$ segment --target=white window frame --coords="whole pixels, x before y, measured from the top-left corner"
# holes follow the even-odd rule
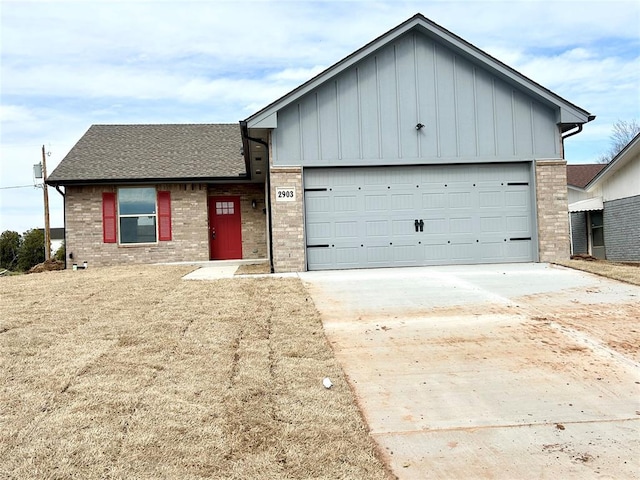
[[[116,199],[117,207],[117,220],[118,244],[125,247],[151,245],[156,245],[159,243],[158,236],[159,238],[158,225],[158,194],[155,186],[130,186],[128,187],[118,187]],[[149,189],[154,191],[154,213],[148,214],[121,214],[120,209],[120,199],[121,197],[120,192],[124,190],[131,190],[133,189]],[[122,242],[122,229],[121,218],[139,218],[141,217],[153,217],[154,221],[154,236],[155,240],[151,242]]]

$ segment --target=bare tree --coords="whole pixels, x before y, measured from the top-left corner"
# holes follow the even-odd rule
[[[613,125],[612,132],[610,136],[610,147],[607,153],[600,155],[598,159],[598,163],[609,163],[640,131],[640,125],[635,118],[629,121],[617,120]]]

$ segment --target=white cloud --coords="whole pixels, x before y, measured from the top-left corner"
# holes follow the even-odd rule
[[[17,105],[0,105],[0,122],[6,123],[15,122],[29,122],[33,121],[34,117],[30,109]]]

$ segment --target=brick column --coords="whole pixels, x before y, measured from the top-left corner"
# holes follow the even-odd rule
[[[304,236],[304,225],[302,171],[302,167],[272,167],[270,172],[271,178],[271,185],[270,200],[272,216],[273,263],[275,272],[293,272],[306,270]],[[282,188],[293,187],[295,191],[295,201],[279,201],[276,197],[276,191],[278,187]]]
[[[567,191],[566,166],[566,160],[539,160],[535,161],[536,171],[536,187],[539,257],[539,262],[552,262],[558,260],[566,260],[570,256]]]

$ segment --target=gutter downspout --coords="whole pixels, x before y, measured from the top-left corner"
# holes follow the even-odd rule
[[[66,236],[67,232],[66,225],[66,194],[60,190],[60,185],[56,184],[54,187],[57,192],[63,197],[63,208],[64,230],[64,245],[65,249],[64,262],[64,268],[67,269],[67,258],[66,249],[68,244],[67,241]]]
[[[562,136],[562,138],[563,140],[570,137],[575,135],[579,133],[583,130],[583,124],[577,124],[573,126],[578,128],[576,129],[578,130],[571,131],[568,133]]]
[[[269,263],[270,272],[274,274],[273,253],[272,215],[270,192],[271,194],[270,168],[270,162],[269,143],[259,138],[250,137],[248,134],[248,129],[246,121],[240,121],[241,132],[243,140],[246,140],[254,142],[264,146],[266,153],[266,163],[267,167],[266,176],[266,194],[268,222]],[[250,165],[249,148],[244,153],[248,171],[249,171]]]

